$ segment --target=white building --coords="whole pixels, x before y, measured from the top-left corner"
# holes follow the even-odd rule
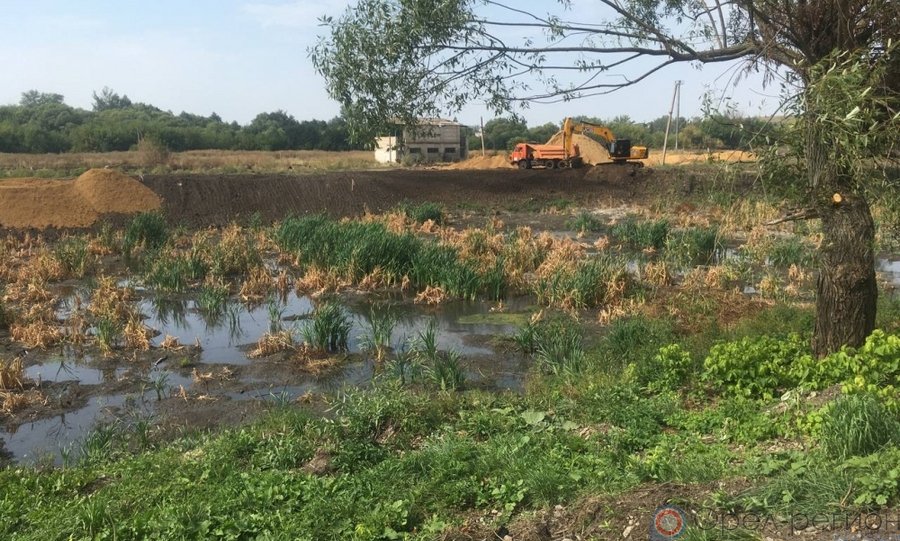
[[[463,125],[455,121],[439,119],[422,120],[417,130],[403,130],[400,136],[384,136],[376,138],[375,153],[375,160],[381,163],[392,163],[402,161],[405,156],[415,157],[414,161],[427,162],[446,162],[459,161],[467,158],[467,147],[466,134]]]

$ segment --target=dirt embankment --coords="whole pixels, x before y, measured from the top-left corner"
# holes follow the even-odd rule
[[[282,175],[146,175],[143,182],[164,200],[164,213],[172,222],[193,225],[222,225],[257,212],[267,221],[294,215],[325,213],[335,217],[360,215],[366,211],[379,212],[391,209],[404,200],[416,202],[432,201],[450,206],[471,205],[486,207],[508,206],[517,202],[540,201],[563,198],[576,202],[593,202],[612,199],[629,199],[641,193],[652,170],[609,165],[600,167],[569,170],[429,170],[353,171],[304,176]]]
[[[40,229],[52,227],[61,228],[81,228],[90,227],[104,215],[119,214],[128,214],[159,209],[162,203],[159,196],[136,180],[115,170],[91,169],[74,180],[55,180],[28,178],[9,179],[0,181],[0,227],[14,229],[31,228]]]

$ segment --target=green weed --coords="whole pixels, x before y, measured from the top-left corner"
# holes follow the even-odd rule
[[[382,305],[378,306],[374,305],[370,308],[366,332],[361,341],[361,347],[375,356],[376,360],[382,361],[387,355],[391,347],[391,340],[394,329],[398,323],[398,319],[396,315],[389,306]]]
[[[515,341],[525,353],[533,355],[539,366],[546,372],[554,374],[575,374],[581,372],[585,367],[585,356],[582,344],[583,339],[581,328],[577,321],[567,316],[559,316],[543,320],[532,321],[525,325],[515,337]]]
[[[691,266],[712,264],[723,248],[718,240],[719,234],[717,227],[693,228],[670,231],[665,240],[665,257],[677,265],[685,267]]]
[[[221,283],[205,283],[199,290],[197,305],[199,310],[208,317],[215,319],[223,313],[230,294],[228,287]]]
[[[595,307],[615,301],[628,293],[631,283],[624,262],[605,255],[578,262],[574,269],[560,268],[547,277],[540,278],[534,285],[534,291],[540,304],[571,309],[582,309]]]

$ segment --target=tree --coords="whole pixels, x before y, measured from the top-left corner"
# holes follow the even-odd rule
[[[20,101],[20,105],[23,107],[37,107],[49,104],[64,104],[64,95],[53,93],[43,93],[36,90],[30,90],[22,93]]]
[[[130,107],[133,105],[131,101],[127,96],[121,96],[108,87],[104,87],[99,94],[95,91],[92,95],[93,99],[93,111],[98,112],[113,109],[122,109]]]
[[[559,0],[559,13],[542,16],[496,0],[361,0],[338,18],[323,18],[328,31],[309,52],[316,68],[326,81],[329,94],[345,108],[354,137],[368,137],[388,120],[412,124],[418,116],[437,116],[478,99],[501,112],[510,111],[516,103],[565,100],[606,93],[637,84],[669,65],[682,62],[702,64],[746,60],[748,69],[765,69],[771,78],[780,67],[796,85],[797,109],[803,128],[802,156],[805,168],[808,214],[822,219],[824,239],[820,253],[821,270],[817,285],[817,317],[812,349],[820,356],[846,345],[860,345],[873,328],[877,295],[874,267],[874,224],[865,193],[868,175],[846,157],[860,158],[886,146],[897,134],[900,82],[900,56],[893,41],[900,35],[900,2],[893,0],[736,0],[711,2],[692,0],[598,0],[609,13],[605,20],[569,21],[565,11],[571,0]],[[839,87],[843,102],[829,99],[828,90]],[[631,74],[613,79],[602,75],[630,70]],[[532,34],[515,43],[503,36]],[[854,118],[872,121],[868,127]]]

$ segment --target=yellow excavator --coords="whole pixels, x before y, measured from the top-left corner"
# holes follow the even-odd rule
[[[576,132],[580,134],[589,133],[594,134],[602,139],[611,159],[615,163],[622,164],[633,160],[636,165],[644,165],[638,161],[649,157],[648,147],[642,146],[632,146],[630,139],[617,139],[610,129],[604,126],[583,121],[578,121],[571,118],[566,118],[563,125],[563,135],[564,141],[563,145],[567,158],[578,156],[578,151],[573,141],[573,136]]]
[[[578,145],[574,143],[574,134],[590,133],[599,137],[607,151],[612,162],[618,164],[631,163],[639,168],[644,165],[640,160],[648,158],[648,149],[644,146],[632,146],[630,139],[617,139],[609,128],[601,125],[566,118],[563,125],[563,145],[520,143],[514,148],[508,158],[510,163],[522,169],[530,169],[534,167],[543,167],[547,169],[568,168],[577,168],[583,166],[583,160]]]

